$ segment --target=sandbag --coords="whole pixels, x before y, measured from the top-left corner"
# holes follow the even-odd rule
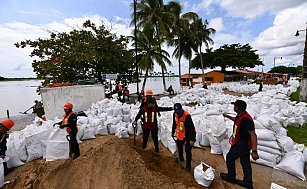
[[[212,136],[217,137],[221,136],[225,134],[227,130],[226,131],[226,127],[223,115],[218,115],[220,116],[214,116],[212,121],[210,123],[211,128]]]
[[[229,143],[229,139],[225,139],[221,141],[220,144],[222,151],[225,162],[226,160],[226,156],[230,149],[231,148],[231,144]]]
[[[1,157],[0,159],[0,188],[2,188],[4,184],[4,168],[3,163],[4,161]]]
[[[197,183],[203,186],[208,187],[210,186],[214,178],[214,169],[206,164],[202,162],[201,163],[201,164],[195,167],[194,170],[194,177]],[[204,170],[205,168],[205,172]]]
[[[278,141],[269,141],[259,140],[258,138],[257,143],[258,145],[265,146],[271,148],[277,149],[281,149],[277,142]]]
[[[307,162],[307,148],[305,148],[303,152],[304,157],[306,164]]]
[[[207,134],[208,133],[200,133],[202,137],[201,138],[200,145],[202,146],[206,146],[206,147],[210,146],[210,142],[208,137]]]
[[[271,183],[270,189],[288,189],[286,188],[274,183]]]
[[[118,127],[116,131],[115,136],[117,136],[119,138],[128,138],[129,137],[128,130],[127,128],[123,127]]]
[[[30,133],[20,131],[18,132],[14,132],[13,137],[14,135],[13,139],[15,148],[20,160],[24,162],[26,162],[26,161],[28,157],[27,151],[26,148],[25,137],[29,135]]]
[[[268,129],[273,131],[277,133],[279,132],[279,131],[282,126],[278,120],[277,120],[273,117],[266,115],[262,115],[264,114],[260,115],[259,115],[256,120],[257,120],[262,123],[262,125]]]
[[[303,155],[304,154],[295,150],[284,154],[279,164],[275,166],[276,169],[280,169],[291,174],[296,176],[304,181],[305,181],[304,168],[305,160]]]
[[[196,140],[193,146],[196,147],[200,148],[201,146],[200,147],[200,142],[202,138],[202,133],[197,133],[196,136]]]
[[[259,158],[260,158],[269,162],[273,162],[271,163],[275,164],[279,163],[281,159],[281,155],[272,154],[270,153],[259,150],[258,151]]]
[[[67,133],[65,129],[61,129],[57,127],[53,129],[47,141],[46,156],[46,161],[52,161],[60,159],[68,159],[69,157],[69,143],[67,139],[66,140]]]
[[[271,161],[267,161],[260,158],[255,161],[256,160],[253,160],[250,156],[250,161],[258,164],[263,165],[270,167],[272,167],[276,166],[276,163],[275,163]]]
[[[294,150],[294,143],[292,139],[290,137],[286,136],[283,136],[279,137],[278,135],[277,140],[281,147],[284,152],[289,152]]]
[[[87,126],[84,127],[84,136],[83,134],[82,140],[85,140],[97,138],[95,136],[95,127],[92,127],[87,125]]]
[[[7,163],[7,167],[10,168],[12,168],[20,166],[24,164],[21,160],[20,160],[15,148],[14,143],[10,138],[7,141],[7,148],[6,155],[9,159]]]
[[[43,156],[43,152],[42,147],[40,141],[40,133],[36,133],[36,134],[29,136],[25,137],[26,148],[28,156],[27,161],[27,162],[31,161],[35,159],[37,159]]]
[[[256,135],[257,135],[257,139],[260,140],[272,141],[276,140],[275,133],[273,131],[266,129],[255,129]]]
[[[174,140],[171,136],[168,136],[167,139],[167,146],[171,153],[174,154],[176,151],[176,144]]]
[[[282,155],[281,151],[279,149],[267,147],[267,146],[258,145],[257,148],[259,150],[272,154],[278,155]]]
[[[97,129],[96,127],[96,134],[99,135],[108,135],[108,131],[107,126],[103,125],[100,125],[100,127],[99,125]]]

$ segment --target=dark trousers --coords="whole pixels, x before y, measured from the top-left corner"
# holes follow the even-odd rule
[[[143,149],[145,149],[146,148],[149,136],[150,132],[151,133],[152,139],[154,143],[155,148],[155,152],[159,152],[158,134],[158,128],[152,129],[147,129],[143,128]]]
[[[190,145],[190,141],[186,141],[185,138],[183,141],[179,140],[177,140],[177,144],[178,150],[180,161],[184,161],[183,152],[183,147],[185,143],[186,162],[186,167],[191,168],[191,166],[192,152],[191,154],[192,146]]]
[[[243,181],[247,183],[252,183],[252,170],[250,160],[250,150],[247,146],[247,144],[240,144],[239,142],[232,146],[231,147],[226,157],[226,160],[228,172],[228,178],[233,179],[237,178],[236,177],[236,173],[235,160],[238,158],[240,158],[240,162],[243,170],[244,176]]]
[[[80,152],[79,145],[76,138],[77,133],[71,133],[69,134],[70,140],[69,139],[70,149],[70,154],[73,155],[73,159],[74,159],[80,156]]]

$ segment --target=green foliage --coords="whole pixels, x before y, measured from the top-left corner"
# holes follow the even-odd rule
[[[79,80],[89,79],[92,78],[101,79],[101,73],[119,73],[120,77],[133,79],[131,71],[133,67],[133,54],[127,50],[128,39],[122,36],[118,37],[106,29],[104,25],[97,26],[88,20],[83,25],[82,29],[74,29],[69,32],[55,33],[51,32],[49,38],[45,39],[30,40],[22,41],[14,45],[18,48],[24,48],[29,45],[33,50],[30,55],[32,57],[36,57],[33,61],[32,66],[37,75],[37,78],[44,80],[44,84],[62,82],[75,82]]]
[[[293,101],[299,102],[300,100],[300,92],[301,90],[299,86],[297,89],[297,90],[290,95],[290,100]]]
[[[204,68],[210,68],[221,67],[223,72],[224,71],[225,71],[227,67],[238,68],[245,68],[247,67],[252,68],[256,66],[257,65],[263,65],[263,64],[260,60],[259,55],[255,53],[258,50],[253,50],[251,46],[248,44],[243,45],[239,44],[233,44],[229,45],[227,44],[222,46],[214,51],[208,52],[202,54],[202,57],[204,61]],[[201,68],[200,56],[198,54],[192,61],[192,67],[197,69]]]
[[[296,143],[298,143],[302,144],[303,143],[306,147],[307,145],[307,123],[305,123],[302,127],[298,127],[290,126],[290,125],[286,128],[288,131],[288,136],[293,139]]]
[[[303,68],[303,66],[291,67],[282,66],[278,66],[273,68],[268,72],[273,73],[279,73],[290,74],[296,76],[302,74]]]

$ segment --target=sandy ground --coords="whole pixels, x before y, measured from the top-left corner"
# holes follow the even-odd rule
[[[68,189],[72,188],[93,189],[121,189],[162,188],[169,189],[176,188],[180,189],[191,188],[203,188],[195,182],[193,175],[193,171],[189,173],[179,167],[175,160],[174,156],[160,143],[160,155],[154,154],[152,141],[149,141],[149,145],[146,151],[140,149],[142,137],[137,136],[137,144],[134,148],[133,137],[126,139],[119,139],[114,136],[100,136],[93,140],[83,141],[81,145],[81,156],[75,160],[61,160],[50,162],[40,159],[27,163],[12,172],[4,179],[12,182],[4,186],[5,189]],[[307,189],[307,183],[291,175],[260,165],[252,164],[253,170],[254,188],[258,189],[270,188],[271,182],[274,182],[288,188],[299,189]],[[222,155],[210,155],[210,148],[196,149],[193,149],[192,168],[196,166],[202,161],[212,166],[216,171],[216,176],[210,188],[224,188],[235,189],[240,187],[221,180],[218,173],[226,171],[226,166]],[[237,164],[237,173],[239,178],[242,178],[242,172],[239,162]]]

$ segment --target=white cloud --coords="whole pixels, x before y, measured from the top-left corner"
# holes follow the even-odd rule
[[[209,21],[209,27],[213,28],[217,31],[215,32],[220,32],[224,30],[223,18],[221,17],[217,17],[219,18],[215,18]]]
[[[9,77],[32,77],[36,75],[32,71],[32,63],[33,59],[29,55],[33,49],[27,48],[19,49],[14,46],[14,43],[22,41],[28,39],[34,40],[38,38],[44,38],[49,36],[48,31],[60,32],[69,31],[75,28],[77,29],[82,27],[82,25],[86,20],[90,20],[97,25],[100,25],[102,21],[108,28],[112,28],[112,32],[121,35],[131,35],[131,30],[127,25],[118,23],[112,24],[105,18],[97,15],[90,16],[85,16],[78,18],[68,18],[61,22],[53,22],[42,25],[33,25],[19,22],[15,22],[7,23],[0,25],[0,57],[1,63],[0,76]]]
[[[229,15],[236,17],[253,18],[262,14],[267,11],[274,13],[276,13],[282,10],[287,9],[292,7],[296,7],[305,3],[306,3],[306,0],[253,0],[219,0],[220,6],[227,11]]]
[[[200,10],[207,9],[211,4],[214,0],[204,0],[200,2],[200,3],[192,5],[192,11],[195,12],[199,12]]]

